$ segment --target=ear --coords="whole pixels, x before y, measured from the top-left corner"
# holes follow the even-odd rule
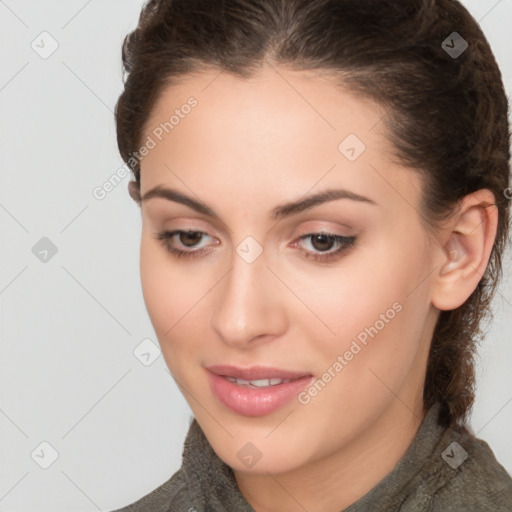
[[[138,204],[140,205],[141,201],[140,186],[140,184],[133,180],[128,183],[128,189],[130,197]]]
[[[448,228],[444,230],[436,259],[438,262],[437,273],[434,277],[432,285],[432,304],[440,310],[454,310],[465,302],[476,288],[486,270],[490,255],[496,236],[498,220],[498,210],[495,204],[494,194],[489,189],[482,189],[464,197],[457,213],[449,222]]]

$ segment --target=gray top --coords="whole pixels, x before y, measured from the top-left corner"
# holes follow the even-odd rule
[[[428,412],[413,442],[392,471],[366,494],[341,512],[485,512],[512,512],[512,479],[496,459],[487,443],[474,437],[468,430],[462,427],[444,429],[437,422],[440,407],[437,403]],[[167,481],[146,496],[128,506],[112,512],[255,512],[240,493],[231,469],[216,455],[195,418],[191,424],[185,441],[181,468]]]

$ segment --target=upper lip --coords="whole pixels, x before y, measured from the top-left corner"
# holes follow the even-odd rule
[[[311,374],[307,372],[301,372],[293,371],[270,367],[260,366],[254,366],[246,368],[242,368],[230,365],[212,365],[205,368],[209,371],[214,374],[222,376],[228,376],[240,379],[251,380],[268,379],[273,378],[288,379],[292,380],[307,376],[311,376]]]

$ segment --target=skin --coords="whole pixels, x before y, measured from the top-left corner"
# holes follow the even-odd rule
[[[188,75],[163,91],[146,124],[144,138],[192,95],[199,103],[141,162],[141,196],[157,185],[172,188],[209,206],[219,217],[214,219],[171,200],[153,198],[142,201],[141,277],[145,303],[168,367],[214,450],[233,470],[241,493],[257,512],[297,510],[298,505],[310,511],[340,511],[361,497],[391,471],[411,443],[425,415],[422,396],[429,347],[439,310],[459,307],[473,291],[486,267],[496,230],[496,209],[484,208],[484,201],[494,201],[491,192],[484,190],[466,197],[459,210],[434,236],[430,236],[419,213],[422,189],[419,174],[394,162],[382,119],[386,110],[339,87],[320,74],[266,66],[249,80],[211,69]],[[349,348],[356,337],[396,303],[402,308],[306,406],[295,399],[277,411],[260,417],[241,416],[223,406],[212,392],[204,366],[228,363],[240,367],[262,365],[309,373],[318,378]],[[344,199],[327,202],[278,222],[269,216],[274,207],[329,188],[343,188],[371,199],[375,204]],[[356,238],[356,245],[321,263],[305,255],[322,253],[322,246],[300,236],[321,231]],[[352,163],[338,149],[338,144],[351,132],[364,142],[366,150]],[[254,238],[264,251],[253,263],[247,263],[235,250],[248,235]],[[248,469],[236,453],[249,441],[263,454],[255,465]],[[205,232],[203,238],[156,240],[156,233],[178,229]],[[184,250],[211,249],[197,257],[178,258],[167,250],[169,246]],[[335,243],[324,252],[333,252],[340,247]]]

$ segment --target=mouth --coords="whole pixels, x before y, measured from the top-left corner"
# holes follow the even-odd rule
[[[205,368],[208,372],[211,388],[220,403],[235,413],[245,416],[261,416],[275,411],[291,401],[305,387],[315,379],[311,373],[293,371],[276,368],[258,366],[247,368],[240,368],[228,365],[216,365]]]
[[[259,366],[255,366],[248,368],[241,368],[229,365],[213,365],[205,368],[210,372],[214,374],[225,378],[231,382],[235,383],[241,386],[258,387],[266,387],[278,385],[306,377],[311,377],[312,375],[306,372],[297,372],[278,368]]]
[[[252,388],[257,388],[273,386],[282,384],[290,382],[295,379],[282,379],[278,378],[262,379],[249,380],[236,378],[231,376],[223,376],[229,381],[235,383],[240,386],[244,386]]]

